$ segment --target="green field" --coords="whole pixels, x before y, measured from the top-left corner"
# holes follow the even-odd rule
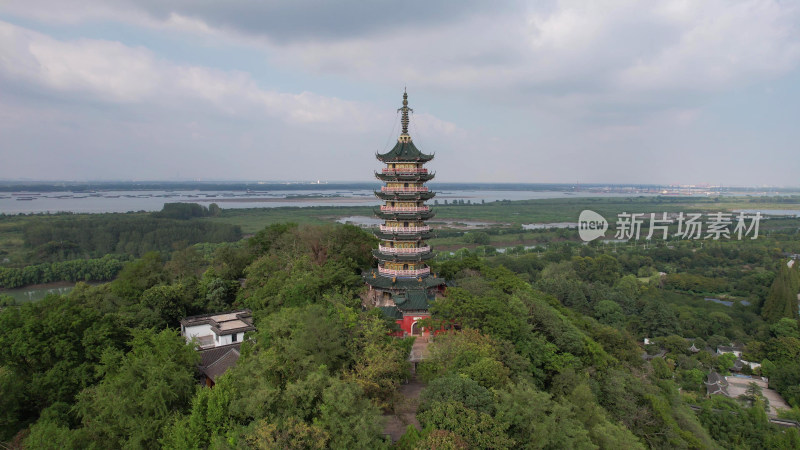
[[[567,239],[573,240],[577,238],[575,231],[553,230],[522,231],[520,225],[537,223],[576,222],[581,210],[592,209],[610,220],[620,213],[679,212],[713,212],[743,209],[774,210],[800,210],[800,197],[759,198],[751,197],[640,197],[565,198],[516,201],[500,201],[481,204],[461,205],[445,204],[433,205],[437,214],[430,222],[438,231],[438,237],[431,242],[442,250],[477,246],[464,243],[459,230],[470,230],[463,222],[482,222],[487,224],[485,228],[493,230],[489,244],[498,247],[530,245]],[[373,217],[373,206],[321,206],[317,207],[290,207],[235,209],[223,209],[221,216],[192,219],[238,225],[245,234],[252,234],[270,224],[288,222],[303,224],[315,224],[332,223],[343,217],[354,216]],[[16,216],[0,216],[0,263],[21,262],[25,257],[24,227],[27,223],[59,219],[63,219],[65,215],[20,215]],[[797,219],[771,219],[769,226],[783,225],[792,226]],[[77,219],[90,217],[101,218],[108,214],[75,214],[69,216]],[[127,213],[130,218],[145,216],[149,213]]]
[[[672,197],[604,197],[600,198],[580,198],[513,201],[500,201],[483,204],[461,205],[434,205],[436,215],[431,221],[434,225],[438,221],[481,221],[507,227],[533,223],[576,222],[581,211],[589,208],[608,218],[623,212],[706,212],[729,211],[740,209],[777,209],[800,210],[800,200],[792,203],[761,201],[745,197],[722,198]],[[272,223],[289,222],[316,224],[331,222],[346,216],[372,216],[372,207],[364,206],[353,207],[336,206],[324,207],[292,207],[237,209],[225,209],[220,217],[203,219],[240,225],[245,233],[252,233]]]

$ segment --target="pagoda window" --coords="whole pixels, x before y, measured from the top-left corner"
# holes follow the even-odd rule
[[[393,241],[390,241],[389,243],[392,248],[395,246]]]
[[[403,224],[404,227],[409,227],[409,222],[404,222],[404,226]]]
[[[408,270],[408,264],[404,264],[403,266],[403,270]]]
[[[409,183],[404,183],[404,187],[407,187],[405,188],[409,187]]]

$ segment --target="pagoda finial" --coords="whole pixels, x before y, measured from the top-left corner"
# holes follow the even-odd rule
[[[409,111],[413,112],[413,109],[408,107],[408,95],[404,86],[403,103],[402,101],[403,106],[397,110],[402,112],[401,122],[402,130],[401,139],[405,138],[407,141],[409,138],[408,132],[409,118]]]

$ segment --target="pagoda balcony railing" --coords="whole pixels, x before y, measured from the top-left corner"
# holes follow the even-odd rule
[[[397,168],[393,169],[389,168],[385,168],[381,170],[383,174],[391,174],[389,175],[398,174],[427,174],[429,169],[423,168]]]
[[[406,207],[395,207],[383,205],[379,208],[384,212],[426,212],[430,211],[430,206]]]
[[[383,225],[380,226],[380,231],[384,233],[397,234],[409,234],[426,233],[430,231],[430,226],[412,227],[394,227]]]
[[[417,254],[426,253],[431,250],[431,246],[415,247],[407,248],[395,247],[379,246],[379,252],[390,254],[390,253],[399,254]]]
[[[379,266],[378,269],[380,275],[386,276],[409,277],[416,277],[430,274],[430,268],[426,267],[421,269],[405,270],[387,269]]]
[[[393,187],[383,186],[380,191],[389,193],[396,192],[428,192],[428,187],[423,186],[407,187]]]

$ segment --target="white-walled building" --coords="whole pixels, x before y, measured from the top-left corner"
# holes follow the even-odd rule
[[[187,317],[181,321],[181,333],[186,339],[188,343],[195,338],[200,349],[205,349],[239,343],[244,339],[245,332],[255,330],[252,320],[252,315],[249,309],[235,311]]]

